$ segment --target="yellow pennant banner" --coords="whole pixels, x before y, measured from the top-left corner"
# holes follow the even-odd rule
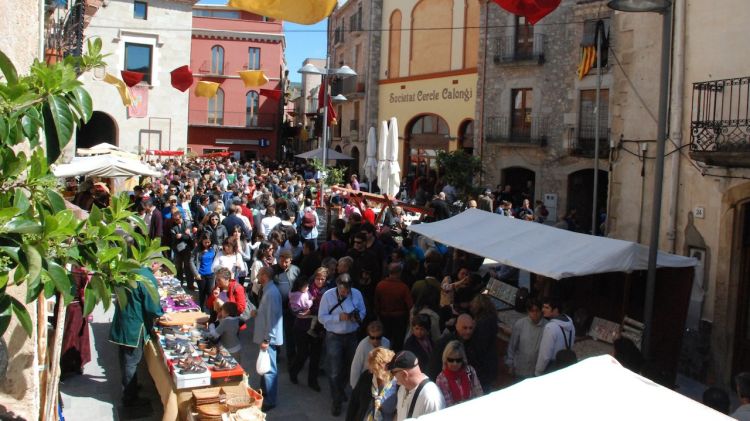
[[[105,73],[104,82],[108,83],[116,87],[120,95],[123,105],[127,107],[131,106],[133,102],[130,92],[125,82],[109,73]]]
[[[247,11],[259,15],[301,24],[309,25],[314,24],[328,17],[332,12],[338,0],[229,0],[228,6]]]
[[[219,87],[219,83],[207,81],[199,81],[196,86],[195,91],[195,96],[200,97],[211,98],[215,96],[217,92]]]
[[[240,77],[243,81],[245,87],[249,88],[262,86],[269,82],[269,80],[262,70],[247,70],[243,71],[238,71]]]

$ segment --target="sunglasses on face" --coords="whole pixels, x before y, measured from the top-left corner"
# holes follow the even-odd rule
[[[454,363],[458,364],[459,363],[463,363],[463,359],[459,358],[448,358],[446,359],[448,363]]]
[[[374,340],[381,340],[383,336],[381,335],[377,336],[369,335],[369,339]]]

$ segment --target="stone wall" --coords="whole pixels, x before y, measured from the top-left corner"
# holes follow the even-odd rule
[[[31,420],[38,419],[39,407],[39,383],[36,368],[37,353],[36,332],[29,338],[24,329],[13,319],[2,339],[7,344],[8,354],[8,367],[6,373],[0,373],[0,415],[9,412],[16,416]],[[0,1],[0,51],[8,55],[20,75],[27,74],[30,66],[39,55],[40,28],[39,11],[39,2],[35,0],[26,0],[22,1]],[[22,287],[10,287],[9,293],[21,302],[25,302],[26,289]],[[36,305],[32,304],[27,309],[31,315],[33,327],[37,325]]]

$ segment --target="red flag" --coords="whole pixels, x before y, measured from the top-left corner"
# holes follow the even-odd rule
[[[193,79],[192,72],[187,65],[176,68],[171,73],[171,83],[173,87],[183,92],[190,88],[193,83]]]
[[[267,97],[268,98],[278,101],[281,99],[281,90],[273,89],[260,89],[260,90],[259,94]]]
[[[516,15],[524,16],[528,22],[533,25],[534,24],[553,11],[559,6],[561,0],[492,0],[507,11]]]
[[[128,87],[132,87],[142,81],[144,77],[144,73],[132,71],[122,70],[121,73],[122,79]]]
[[[320,110],[324,105],[324,99],[325,93],[327,89],[327,84],[325,79],[324,77],[319,89],[318,101],[318,105],[317,109]]]
[[[328,125],[335,125],[337,117],[336,113],[334,109],[331,97],[329,95],[328,100]],[[324,107],[324,101],[325,93],[327,89],[327,85],[324,77],[324,79],[319,89],[318,102],[318,110]]]

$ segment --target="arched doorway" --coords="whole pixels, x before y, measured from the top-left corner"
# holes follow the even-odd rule
[[[404,142],[402,174],[406,174],[405,180],[409,189],[409,193],[412,198],[417,187],[414,181],[420,179],[434,183],[437,178],[437,151],[442,150],[448,150],[450,134],[447,122],[440,116],[433,114],[428,114],[415,117],[405,126],[406,138]],[[433,186],[427,185],[425,190],[430,194]]]
[[[342,153],[342,149],[340,145],[338,145],[335,147],[335,151],[337,152]]]
[[[474,120],[469,119],[462,122],[459,127],[458,134],[458,138],[459,144],[465,153],[472,155],[474,148]]]
[[[498,190],[502,191],[499,199],[511,201],[514,208],[521,206],[524,199],[529,199],[531,207],[534,207],[535,191],[535,172],[526,168],[518,167],[510,167],[502,170],[501,177],[502,182]],[[510,186],[509,192],[507,186]]]
[[[583,232],[590,233],[592,224],[593,186],[594,169],[585,169],[571,173],[568,177],[567,202],[567,211],[576,210],[576,220],[578,227],[578,231]],[[600,169],[598,174],[597,213],[600,217],[606,213],[608,192],[608,172]],[[597,221],[597,235],[601,234],[599,227],[602,221]]]
[[[357,174],[360,180],[362,179],[361,174],[358,174],[360,166],[359,167],[360,153],[356,146],[351,148],[350,155],[353,159],[348,161],[349,169],[350,173]]]
[[[91,119],[85,124],[76,128],[76,148],[89,148],[101,143],[107,143],[118,146],[117,126],[115,121],[112,117],[105,113],[100,111],[93,111]]]

